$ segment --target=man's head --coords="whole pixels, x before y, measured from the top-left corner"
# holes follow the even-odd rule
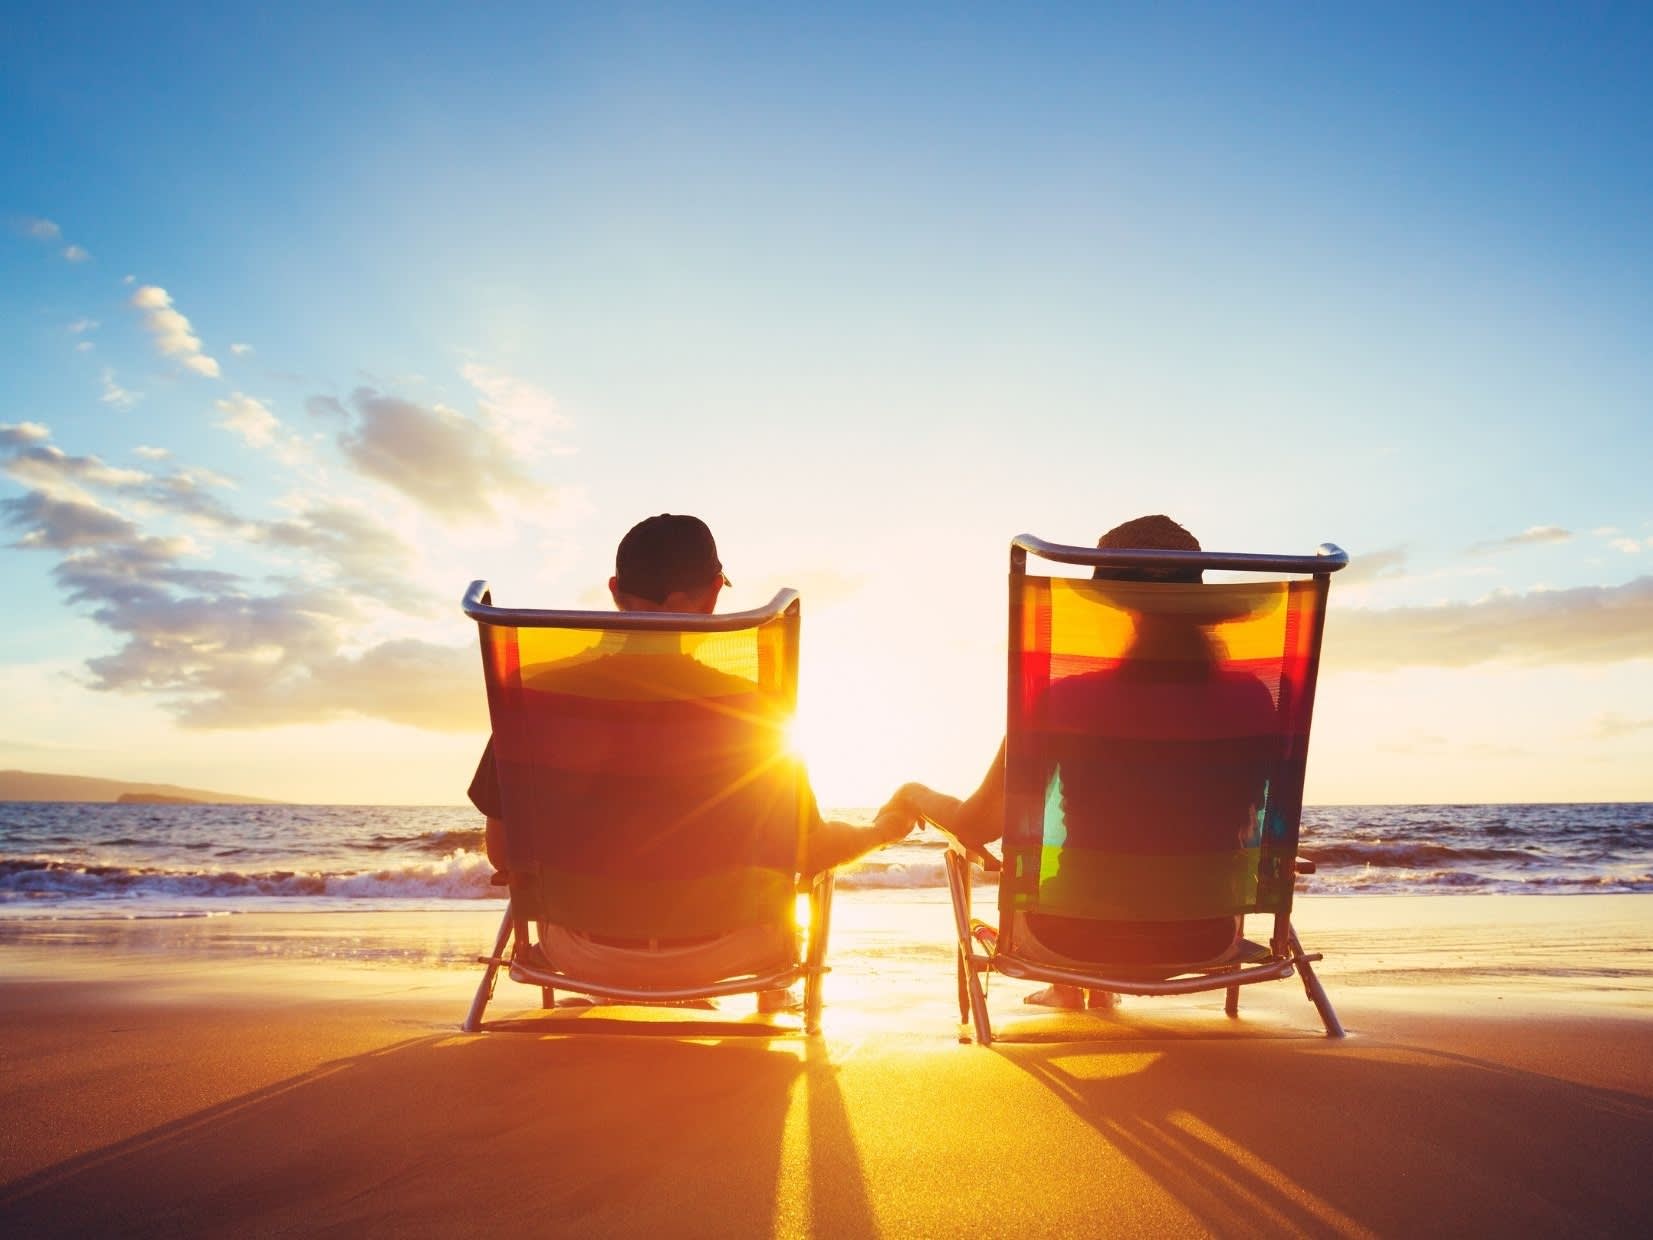
[[[1199,541],[1181,525],[1164,515],[1156,514],[1137,518],[1112,528],[1097,541],[1098,548],[1119,550],[1130,549],[1196,551],[1202,550]],[[1093,579],[1124,581],[1199,583],[1203,580],[1202,570],[1197,567],[1156,568],[1148,567],[1113,567],[1099,566],[1093,570]]]
[[[630,529],[619,545],[616,555],[616,574],[608,581],[612,597],[620,610],[631,610],[712,613],[723,585],[728,585],[710,528],[696,517],[678,514],[662,514],[647,518]]]

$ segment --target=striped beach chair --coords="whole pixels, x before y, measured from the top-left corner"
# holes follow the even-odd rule
[[[946,858],[957,933],[961,1040],[971,1019],[981,1045],[993,1041],[983,977],[991,973],[1118,994],[1163,995],[1225,989],[1227,1014],[1237,1016],[1240,986],[1299,975],[1330,1037],[1344,1032],[1291,923],[1295,878],[1313,867],[1296,856],[1307,749],[1330,574],[1348,563],[1346,553],[1327,543],[1312,557],[1065,547],[1022,534],[1011,543],[1005,817],[996,927],[972,918],[970,877],[981,858],[955,843]],[[1197,568],[1245,573],[1236,584],[1188,584],[1039,575],[1028,571],[1028,555],[1050,563],[1121,569]],[[1266,944],[1236,938],[1236,918],[1250,913],[1273,918]]]
[[[493,607],[487,582],[477,581],[466,592],[463,609],[478,625],[504,823],[509,902],[464,1028],[478,1030],[501,967],[515,981],[541,988],[544,1007],[563,989],[608,1002],[672,1002],[783,988],[804,980],[804,1029],[818,1031],[832,880],[830,871],[806,883],[799,877],[804,835],[816,812],[804,771],[786,745],[796,694],[800,607],[797,593],[785,589],[760,610],[712,615],[521,610]],[[807,893],[808,925],[798,926],[799,894]]]

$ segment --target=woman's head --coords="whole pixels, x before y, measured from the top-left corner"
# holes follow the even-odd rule
[[[1099,549],[1134,550],[1201,551],[1200,542],[1181,525],[1162,513],[1135,518],[1112,528],[1097,541]],[[1099,566],[1092,571],[1095,579],[1122,581],[1199,583],[1203,580],[1201,568],[1180,566],[1163,568],[1144,566],[1119,567]]]

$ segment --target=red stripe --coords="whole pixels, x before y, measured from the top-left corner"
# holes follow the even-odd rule
[[[503,726],[495,720],[496,746],[504,759],[581,773],[688,775],[711,768],[744,772],[760,769],[776,760],[784,748],[783,720],[771,703],[756,693],[742,698],[677,701],[614,701],[524,690]]]

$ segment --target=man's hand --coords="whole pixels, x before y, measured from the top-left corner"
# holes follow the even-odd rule
[[[922,824],[922,819],[913,807],[896,797],[887,802],[875,815],[874,829],[883,843],[892,843],[904,838],[916,827]]]
[[[950,832],[954,831],[962,803],[956,798],[939,793],[920,783],[910,782],[901,785],[887,803],[881,813],[896,807],[915,818],[920,825],[930,823]]]

